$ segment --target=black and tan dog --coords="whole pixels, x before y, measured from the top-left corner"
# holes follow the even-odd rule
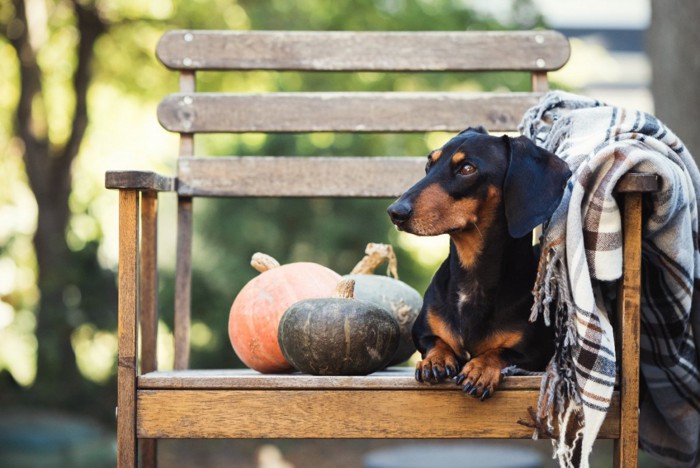
[[[428,156],[426,176],[407,191],[389,207],[388,213],[398,229],[421,236],[450,234],[450,254],[436,273],[425,294],[423,308],[413,327],[413,339],[422,356],[415,373],[417,381],[433,383],[452,377],[467,392],[482,399],[492,395],[502,378],[501,369],[513,365],[530,370],[543,370],[553,352],[553,333],[539,321],[531,325],[529,318],[537,264],[531,241],[533,228],[545,221],[558,206],[570,173],[567,164],[554,155],[536,146],[529,139],[491,136],[482,127],[465,130]]]

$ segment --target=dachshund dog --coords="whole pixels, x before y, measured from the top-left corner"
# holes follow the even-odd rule
[[[525,137],[492,136],[480,127],[465,130],[428,156],[426,175],[388,208],[389,217],[399,230],[422,236],[447,234],[451,237],[449,255],[434,276],[425,294],[424,305],[413,327],[413,339],[423,358],[416,367],[415,378],[420,382],[436,383],[450,377],[470,395],[484,399],[492,395],[502,379],[502,369],[509,366],[536,371],[544,369],[553,352],[553,331],[540,322],[529,323],[530,309],[533,303],[532,290],[537,275],[537,259],[532,246],[532,229],[548,219],[558,206],[571,173],[566,163],[553,154],[538,147]]]

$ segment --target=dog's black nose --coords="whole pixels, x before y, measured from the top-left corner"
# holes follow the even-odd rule
[[[397,201],[388,207],[387,211],[391,219],[394,224],[399,224],[404,222],[408,220],[411,216],[413,212],[412,207],[408,202]]]

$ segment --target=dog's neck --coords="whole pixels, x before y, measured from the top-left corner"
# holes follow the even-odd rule
[[[532,239],[531,234],[519,239],[512,238],[508,232],[505,214],[501,209],[495,211],[494,217],[481,227],[477,227],[451,234],[450,257],[450,263],[451,275],[455,275],[460,279],[459,283],[464,288],[473,290],[477,288],[484,292],[480,295],[489,295],[489,291],[496,294],[502,289],[507,290],[510,285],[523,283],[516,280],[529,272],[533,266]]]

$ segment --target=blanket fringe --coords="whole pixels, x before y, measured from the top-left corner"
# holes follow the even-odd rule
[[[574,350],[577,345],[575,324],[572,319],[575,308],[569,287],[565,261],[562,254],[555,248],[551,247],[543,251],[538,269],[537,278],[533,292],[535,298],[529,321],[534,321],[541,317],[548,326],[554,326],[555,334],[555,353],[542,378],[537,411],[537,425],[553,433],[555,418],[559,428],[559,435],[557,439],[552,439],[554,450],[554,457],[558,459],[560,466],[573,467],[574,447],[582,435],[582,428],[577,430],[572,440],[567,438],[566,430],[571,422],[571,416],[581,419],[581,397],[576,383],[574,359]],[[533,439],[537,439],[540,435],[536,429],[533,434]]]
[[[567,428],[571,427],[572,422],[571,419],[573,417],[580,421],[581,415],[581,408],[571,401],[564,412],[560,414],[558,420],[560,431],[558,439],[555,444],[554,438],[552,441],[554,445],[554,452],[553,457],[559,461],[560,467],[571,468],[577,468],[575,464],[575,451],[576,443],[583,437],[583,426],[576,421],[575,424],[578,424],[578,428],[575,433],[572,439],[567,440]]]

